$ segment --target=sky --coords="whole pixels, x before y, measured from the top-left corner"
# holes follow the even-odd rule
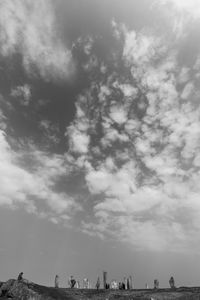
[[[60,285],[66,287],[70,274],[81,282],[86,276],[94,286],[98,276],[102,279],[102,270],[108,271],[108,281],[115,279],[121,282],[125,276],[133,275],[134,287],[143,288],[147,284],[152,288],[154,279],[159,279],[161,287],[167,287],[169,278],[174,275],[176,285],[200,285],[200,95],[200,4],[198,0],[0,0],[0,238],[0,281],[15,278],[22,270],[26,279],[45,285],[53,285],[56,273],[60,278]]]

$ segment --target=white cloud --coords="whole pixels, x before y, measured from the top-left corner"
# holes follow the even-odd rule
[[[179,83],[180,83],[182,84],[187,82],[188,80],[189,82],[190,76],[190,69],[186,67],[182,67],[179,75],[178,78]]]
[[[90,138],[88,135],[81,131],[76,128],[72,125],[72,126],[68,128],[68,136],[69,138],[70,150],[73,152],[86,154],[88,151],[89,144],[90,142]]]
[[[129,31],[126,29],[125,33],[124,31],[125,36],[125,40],[123,52],[123,56],[130,62],[132,63],[136,63],[136,65],[142,65],[146,63],[149,63],[149,61],[155,59],[158,55],[157,51],[158,47],[159,49],[160,54],[165,51],[165,47],[160,38],[156,36],[139,33],[139,35],[137,32],[133,31]]]
[[[110,118],[114,121],[119,124],[122,124],[126,122],[127,118],[127,113],[122,106],[112,105],[110,108]]]
[[[86,36],[85,38],[81,37],[78,38],[77,41],[74,46],[76,47],[76,46],[80,48],[81,47],[82,47],[85,54],[87,55],[91,55],[92,50],[93,48],[94,42],[94,38],[91,36]]]
[[[115,142],[121,142],[119,143],[128,142],[129,140],[129,138],[125,133],[121,134],[115,129],[113,128],[107,128],[103,131],[105,131],[105,134],[103,138],[101,139],[101,143],[104,148],[106,148],[110,146]]]
[[[98,97],[101,102],[106,101],[106,97],[110,95],[111,95],[111,91],[110,90],[107,86],[103,85],[100,87],[100,93],[99,91]]]
[[[164,250],[168,249],[182,251],[193,248],[199,240],[200,216],[199,198],[200,194],[199,182],[200,178],[200,107],[197,98],[199,90],[196,80],[199,75],[199,58],[193,68],[178,65],[177,49],[167,40],[151,31],[145,30],[139,32],[127,29],[125,25],[112,21],[113,33],[119,43],[124,43],[119,68],[113,61],[115,72],[109,73],[111,69],[93,53],[94,40],[91,36],[77,41],[77,46],[81,45],[86,56],[86,60],[82,67],[92,75],[99,70],[102,80],[94,76],[88,89],[79,96],[75,104],[76,112],[75,118],[66,130],[70,153],[63,155],[49,154],[29,145],[26,150],[14,151],[10,146],[4,134],[6,117],[0,111],[0,166],[2,171],[0,175],[0,204],[13,208],[23,205],[28,212],[37,213],[42,217],[46,217],[56,224],[61,221],[69,221],[74,212],[82,208],[68,193],[56,191],[56,182],[60,178],[68,176],[71,170],[70,163],[84,174],[84,178],[90,195],[90,215],[87,211],[85,220],[82,224],[82,230],[88,234],[101,237],[110,236],[122,241],[129,242],[139,249]],[[20,52],[23,58],[23,64],[27,72],[32,74],[36,71],[47,80],[69,78],[73,64],[71,54],[57,34],[53,2],[40,0],[36,3],[32,1],[7,0],[0,3],[0,55],[8,56]],[[191,16],[192,8],[175,0],[171,17],[176,16],[173,29],[181,34],[185,12],[189,10]],[[25,84],[12,89],[11,96],[19,99],[23,105],[27,105],[31,99],[31,87]],[[47,139],[57,142],[58,128],[47,120],[42,120],[39,125]],[[28,156],[28,165],[23,165]],[[170,1],[162,1],[162,5]]]
[[[188,13],[192,15],[192,17],[197,18],[199,18],[200,14],[200,5],[198,0],[161,0],[160,2],[163,4],[169,4],[173,5],[176,10],[180,13]]]
[[[82,64],[83,69],[87,72],[89,72],[93,71],[93,69],[97,68],[99,64],[98,59],[96,56],[97,55],[93,55],[89,56],[89,57],[88,61],[85,61],[87,62]]]
[[[42,129],[44,138],[48,141],[53,143],[54,144],[58,144],[60,140],[59,137],[59,132],[58,125],[53,123],[48,120],[41,120],[39,124],[40,129]]]
[[[156,6],[163,8],[164,12],[167,17],[167,21],[169,25],[170,23],[175,37],[178,39],[185,37],[190,31],[190,26],[196,24],[194,23],[199,21],[200,13],[200,5],[198,0],[156,0],[152,3],[154,3],[153,8],[158,7]],[[163,16],[164,18],[164,13]]]
[[[120,25],[113,19],[111,22],[111,24],[113,32],[114,37],[118,40],[121,40],[119,39],[123,36],[123,32],[126,31],[126,26],[124,24],[120,24]]]
[[[68,170],[66,168],[66,162],[65,158],[59,155],[50,155],[44,152],[38,150],[32,146],[25,150],[21,149],[17,153],[12,149],[7,141],[5,133],[0,130],[0,166],[1,170],[0,179],[0,188],[1,192],[0,199],[0,205],[15,209],[18,207],[23,207],[27,212],[32,213],[40,214],[44,213],[47,218],[55,217],[58,221],[62,221],[62,216],[66,215],[70,216],[73,212],[80,209],[80,205],[76,203],[70,196],[63,192],[55,192],[55,184],[60,177],[67,175]],[[24,160],[27,160],[28,157],[29,164],[24,165]]]
[[[151,33],[130,31],[124,26],[118,26],[113,22],[116,37],[124,42],[122,61],[132,77],[119,74],[106,74],[103,82],[92,82],[90,87],[78,100],[76,105],[77,113],[72,127],[87,136],[90,131],[90,145],[94,151],[88,151],[88,144],[84,151],[79,151],[79,157],[77,161],[85,171],[85,179],[90,193],[99,199],[89,204],[93,206],[93,215],[82,223],[82,230],[91,235],[96,235],[101,238],[110,237],[133,244],[138,249],[165,250],[169,248],[173,251],[193,251],[194,245],[199,252],[197,245],[200,224],[199,219],[200,212],[198,200],[200,193],[200,189],[197,183],[199,179],[200,121],[200,108],[197,102],[198,88],[195,79],[199,71],[197,64],[194,69],[178,65],[177,52],[168,41]]]
[[[54,3],[50,0],[47,1],[41,0],[34,2],[30,0],[9,0],[0,2],[0,25],[1,29],[0,36],[0,53],[4,56],[9,56],[17,53],[21,53],[25,70],[30,74],[35,74],[35,70],[45,80],[49,80],[68,79],[72,74],[74,70],[71,52],[62,41],[59,35],[58,29],[56,28]]]
[[[0,128],[3,132],[5,130],[7,126],[6,121],[7,118],[5,116],[2,110],[0,108]]]
[[[11,96],[15,98],[19,99],[19,101],[22,105],[26,106],[29,105],[31,98],[31,89],[30,85],[26,84],[22,85],[24,86],[18,86],[12,89],[11,92]]]
[[[131,97],[135,98],[136,97],[138,93],[138,89],[129,84],[122,84],[120,85],[119,86],[119,87],[122,91],[125,97]]]

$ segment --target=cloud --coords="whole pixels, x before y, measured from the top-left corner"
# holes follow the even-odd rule
[[[29,105],[31,98],[31,89],[30,85],[26,84],[22,85],[24,86],[18,86],[12,89],[11,92],[11,96],[15,98],[19,99],[19,101],[22,105],[27,106]]]
[[[84,154],[88,152],[88,148],[90,140],[89,136],[88,135],[84,133],[79,130],[78,130],[72,126],[68,128],[68,132],[70,148],[71,151],[77,153],[82,153]]]
[[[98,67],[98,60],[96,56],[97,55],[91,55],[88,60],[87,62],[86,60],[86,62],[82,64],[83,69],[87,72],[90,73],[95,69]]]
[[[66,192],[56,191],[56,184],[60,178],[63,178],[69,175],[69,168],[66,169],[66,160],[63,155],[49,154],[39,150],[33,145],[22,146],[18,145],[18,150],[13,150],[8,142],[7,137],[4,131],[0,129],[0,164],[1,168],[0,181],[0,188],[1,192],[0,199],[0,205],[13,209],[20,207],[25,209],[29,213],[34,213],[41,217],[44,217],[49,219],[53,218],[57,220],[57,222],[64,222],[67,216],[69,220],[76,211],[81,209],[80,205],[70,196]]]
[[[78,97],[76,104],[76,115],[68,130],[70,139],[75,140],[77,132],[83,136],[89,136],[89,142],[83,151],[77,150],[73,155],[73,146],[71,153],[77,166],[82,169],[89,192],[96,201],[90,203],[93,212],[82,221],[82,232],[102,238],[113,238],[134,245],[135,249],[149,249],[155,251],[162,251],[170,248],[173,251],[199,251],[199,219],[200,209],[198,201],[200,190],[198,186],[200,160],[199,156],[200,144],[200,106],[196,100],[199,90],[196,80],[199,68],[180,66],[177,59],[178,49],[173,48],[169,41],[165,41],[162,36],[158,36],[148,31],[130,31],[124,26],[119,26],[115,23],[114,28],[117,41],[119,35],[124,44],[121,55],[120,67],[111,73],[106,73],[102,82],[93,80],[89,88]],[[125,72],[121,76],[123,67]]]
[[[39,128],[42,130],[44,138],[46,141],[54,144],[58,144],[60,140],[59,135],[59,129],[57,125],[49,121],[44,119],[45,120],[41,120],[39,124]]]
[[[122,92],[125,97],[136,97],[138,92],[138,89],[130,84],[121,84],[123,85],[119,85],[119,89],[120,88]]]
[[[74,42],[73,47],[80,49],[78,50],[82,49],[85,55],[89,56],[90,55],[91,55],[94,44],[94,42],[95,42],[93,37],[91,36],[88,36],[84,37],[80,37]]]
[[[192,96],[193,91],[194,93],[195,88],[193,83],[190,82],[186,84],[181,95],[181,98],[184,100],[188,99],[191,95]]]
[[[7,127],[6,120],[7,119],[2,110],[0,108],[0,129],[4,131],[4,129],[5,131]]]
[[[114,121],[119,124],[122,124],[126,122],[127,118],[127,114],[125,110],[124,111],[123,107],[113,105],[112,107],[111,105],[110,112],[110,118]]]
[[[199,184],[200,176],[200,109],[198,98],[199,58],[193,66],[180,65],[177,45],[150,30],[130,30],[124,25],[112,21],[113,35],[119,45],[117,63],[115,52],[107,65],[95,52],[93,38],[78,39],[77,44],[84,53],[85,60],[82,64],[83,69],[90,75],[89,87],[80,93],[75,102],[76,113],[73,120],[66,129],[66,139],[69,146],[68,153],[61,155],[47,153],[30,144],[21,146],[19,150],[12,149],[5,135],[6,118],[0,114],[2,121],[0,147],[2,172],[0,179],[2,186],[1,204],[13,208],[23,205],[28,212],[38,213],[40,217],[47,218],[55,223],[69,221],[76,212],[86,207],[80,228],[83,232],[103,238],[112,238],[134,245],[134,249],[139,249],[183,251],[199,249],[200,208],[198,199],[200,194]],[[30,6],[16,0],[12,2],[2,2],[3,11],[8,15],[6,28],[2,28],[1,54],[7,56],[19,52],[23,54],[23,63],[27,72],[33,72],[36,68],[38,73],[48,80],[69,77],[69,67],[72,62],[69,51],[56,34],[52,2],[41,1],[36,4],[27,2]],[[83,177],[88,194],[82,207],[69,193],[57,189],[60,181],[69,179],[73,170]],[[39,125],[47,139],[57,143],[58,128],[45,118]],[[13,88],[10,96],[31,101],[31,88],[24,85]],[[41,9],[36,15],[36,9],[41,3]],[[13,10],[18,3],[16,17]],[[47,18],[43,18],[45,8],[47,12]],[[44,59],[44,52],[49,56]],[[0,12],[0,20],[4,14]]]
[[[28,74],[33,75],[38,74],[45,80],[58,80],[69,79],[74,70],[72,55],[70,51],[64,43],[59,35],[58,28],[56,27],[55,12],[55,8],[53,2],[50,0],[46,1],[42,0],[36,2],[21,0],[0,1],[0,25],[1,29],[0,34],[0,52],[4,57],[8,57],[20,52],[22,56],[23,66]]]
[[[161,0],[160,2],[163,4],[170,4],[180,13],[188,13],[192,15],[192,17],[196,18],[199,17],[200,13],[200,8],[199,1],[197,0],[189,0],[191,1],[185,0]]]
[[[172,26],[172,30],[175,35],[176,38],[179,39],[185,37],[190,31],[190,26],[195,24],[195,23],[199,21],[200,13],[200,5],[198,0],[161,0],[162,1],[155,0],[153,4],[153,9],[158,8],[158,7],[162,9],[165,14],[162,16],[166,15],[168,20],[167,19],[168,23]]]

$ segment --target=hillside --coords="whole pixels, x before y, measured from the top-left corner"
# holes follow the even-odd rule
[[[169,289],[150,290],[133,290],[129,291],[125,290],[124,291],[118,290],[101,290],[97,291],[92,289],[89,290],[85,289],[71,289],[61,288],[57,289],[53,287],[49,287],[43,286],[24,280],[23,282],[19,282],[15,280],[11,279],[6,282],[1,284],[0,295],[0,300],[10,299],[17,300],[19,299],[24,300],[51,300],[55,299],[62,300],[115,300],[170,300],[174,299],[187,300],[195,300],[200,299],[200,287],[185,287],[179,288],[173,291]]]

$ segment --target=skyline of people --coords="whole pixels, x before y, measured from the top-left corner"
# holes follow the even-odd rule
[[[125,275],[122,281],[118,281],[114,279],[110,281],[107,280],[107,272],[103,271],[102,281],[102,283],[100,278],[98,275],[96,283],[92,285],[90,280],[86,277],[84,277],[82,281],[82,285],[80,284],[80,280],[75,279],[73,275],[70,276],[68,280],[67,285],[69,288],[86,289],[98,289],[96,290],[103,289],[111,289],[130,290],[137,289],[134,285],[133,278],[130,274],[127,278]],[[152,287],[149,287],[148,283],[145,283],[145,289],[158,289],[160,288],[158,279],[154,279]],[[171,289],[177,288],[175,286],[175,281],[173,276],[171,276],[169,280],[169,284]],[[59,288],[59,275],[56,275],[54,284],[55,288]]]

